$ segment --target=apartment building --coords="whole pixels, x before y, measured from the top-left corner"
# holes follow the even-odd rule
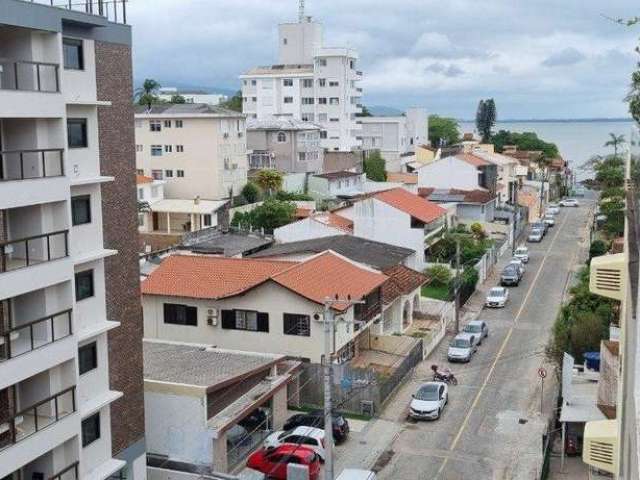
[[[363,73],[357,69],[358,53],[350,48],[328,48],[323,46],[322,25],[301,14],[298,23],[279,24],[278,49],[278,64],[253,68],[239,77],[242,82],[243,110],[249,117],[261,120],[269,117],[287,115],[299,120],[315,123],[321,126],[321,144],[324,149],[335,151],[350,151],[361,147],[360,128],[356,120],[356,114],[362,111],[361,105],[362,89],[358,85]]]
[[[131,53],[131,28],[122,22],[126,18],[124,2],[112,2],[108,11],[103,1],[73,3],[82,12],[19,0],[3,0],[0,14],[0,479],[67,479],[146,478],[142,365],[142,330],[137,261],[135,186],[131,172],[134,165]]]
[[[196,197],[209,200],[218,200],[238,194],[247,181],[247,155],[245,115],[220,107],[196,103],[190,104],[164,104],[136,107],[135,119],[136,163],[137,173],[165,182],[164,190],[165,198],[192,200]]]

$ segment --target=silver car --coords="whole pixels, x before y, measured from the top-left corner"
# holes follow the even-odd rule
[[[528,243],[529,242],[533,242],[538,243],[542,241],[543,235],[543,230],[539,229],[532,229],[527,238]]]
[[[473,320],[466,325],[463,332],[475,336],[477,345],[481,344],[484,338],[488,337],[489,331],[488,326],[485,321],[479,320]]]
[[[460,333],[452,340],[449,346],[447,357],[449,362],[469,362],[474,354],[477,350],[477,345],[476,334]]]

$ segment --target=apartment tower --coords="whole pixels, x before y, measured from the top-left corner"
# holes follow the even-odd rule
[[[4,0],[0,3],[0,479],[145,479],[144,415],[141,342],[142,330],[137,258],[137,231],[134,174],[135,162],[132,97],[131,30],[126,24],[125,4],[120,0],[67,2]],[[60,3],[79,11],[51,6]]]

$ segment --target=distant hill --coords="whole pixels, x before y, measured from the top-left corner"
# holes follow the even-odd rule
[[[496,122],[498,125],[502,123],[599,123],[608,122],[612,123],[625,122],[632,122],[633,118],[627,118],[621,117],[619,118],[578,118],[574,119],[570,118],[566,119],[510,119],[500,120]],[[472,119],[463,119],[457,121],[464,123],[473,123],[476,121]]]
[[[366,105],[366,106],[370,113],[374,116],[399,116],[403,114],[403,110],[398,109],[394,107],[374,105]]]
[[[198,85],[186,83],[158,80],[162,87],[174,87],[179,90],[194,91],[202,91],[208,93],[222,94],[231,97],[238,91],[236,90],[224,87],[208,86]],[[141,87],[143,81],[135,81],[135,88]]]

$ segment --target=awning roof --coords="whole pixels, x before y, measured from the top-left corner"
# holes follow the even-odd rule
[[[227,201],[199,200],[197,204],[193,200],[181,199],[163,199],[151,204],[151,210],[154,212],[175,213],[194,214],[212,214],[227,203]]]
[[[561,409],[560,422],[587,422],[597,420],[605,420],[606,418],[597,405],[597,401],[598,383],[594,381],[582,380],[574,380],[571,385],[571,394],[570,403],[564,401]]]

